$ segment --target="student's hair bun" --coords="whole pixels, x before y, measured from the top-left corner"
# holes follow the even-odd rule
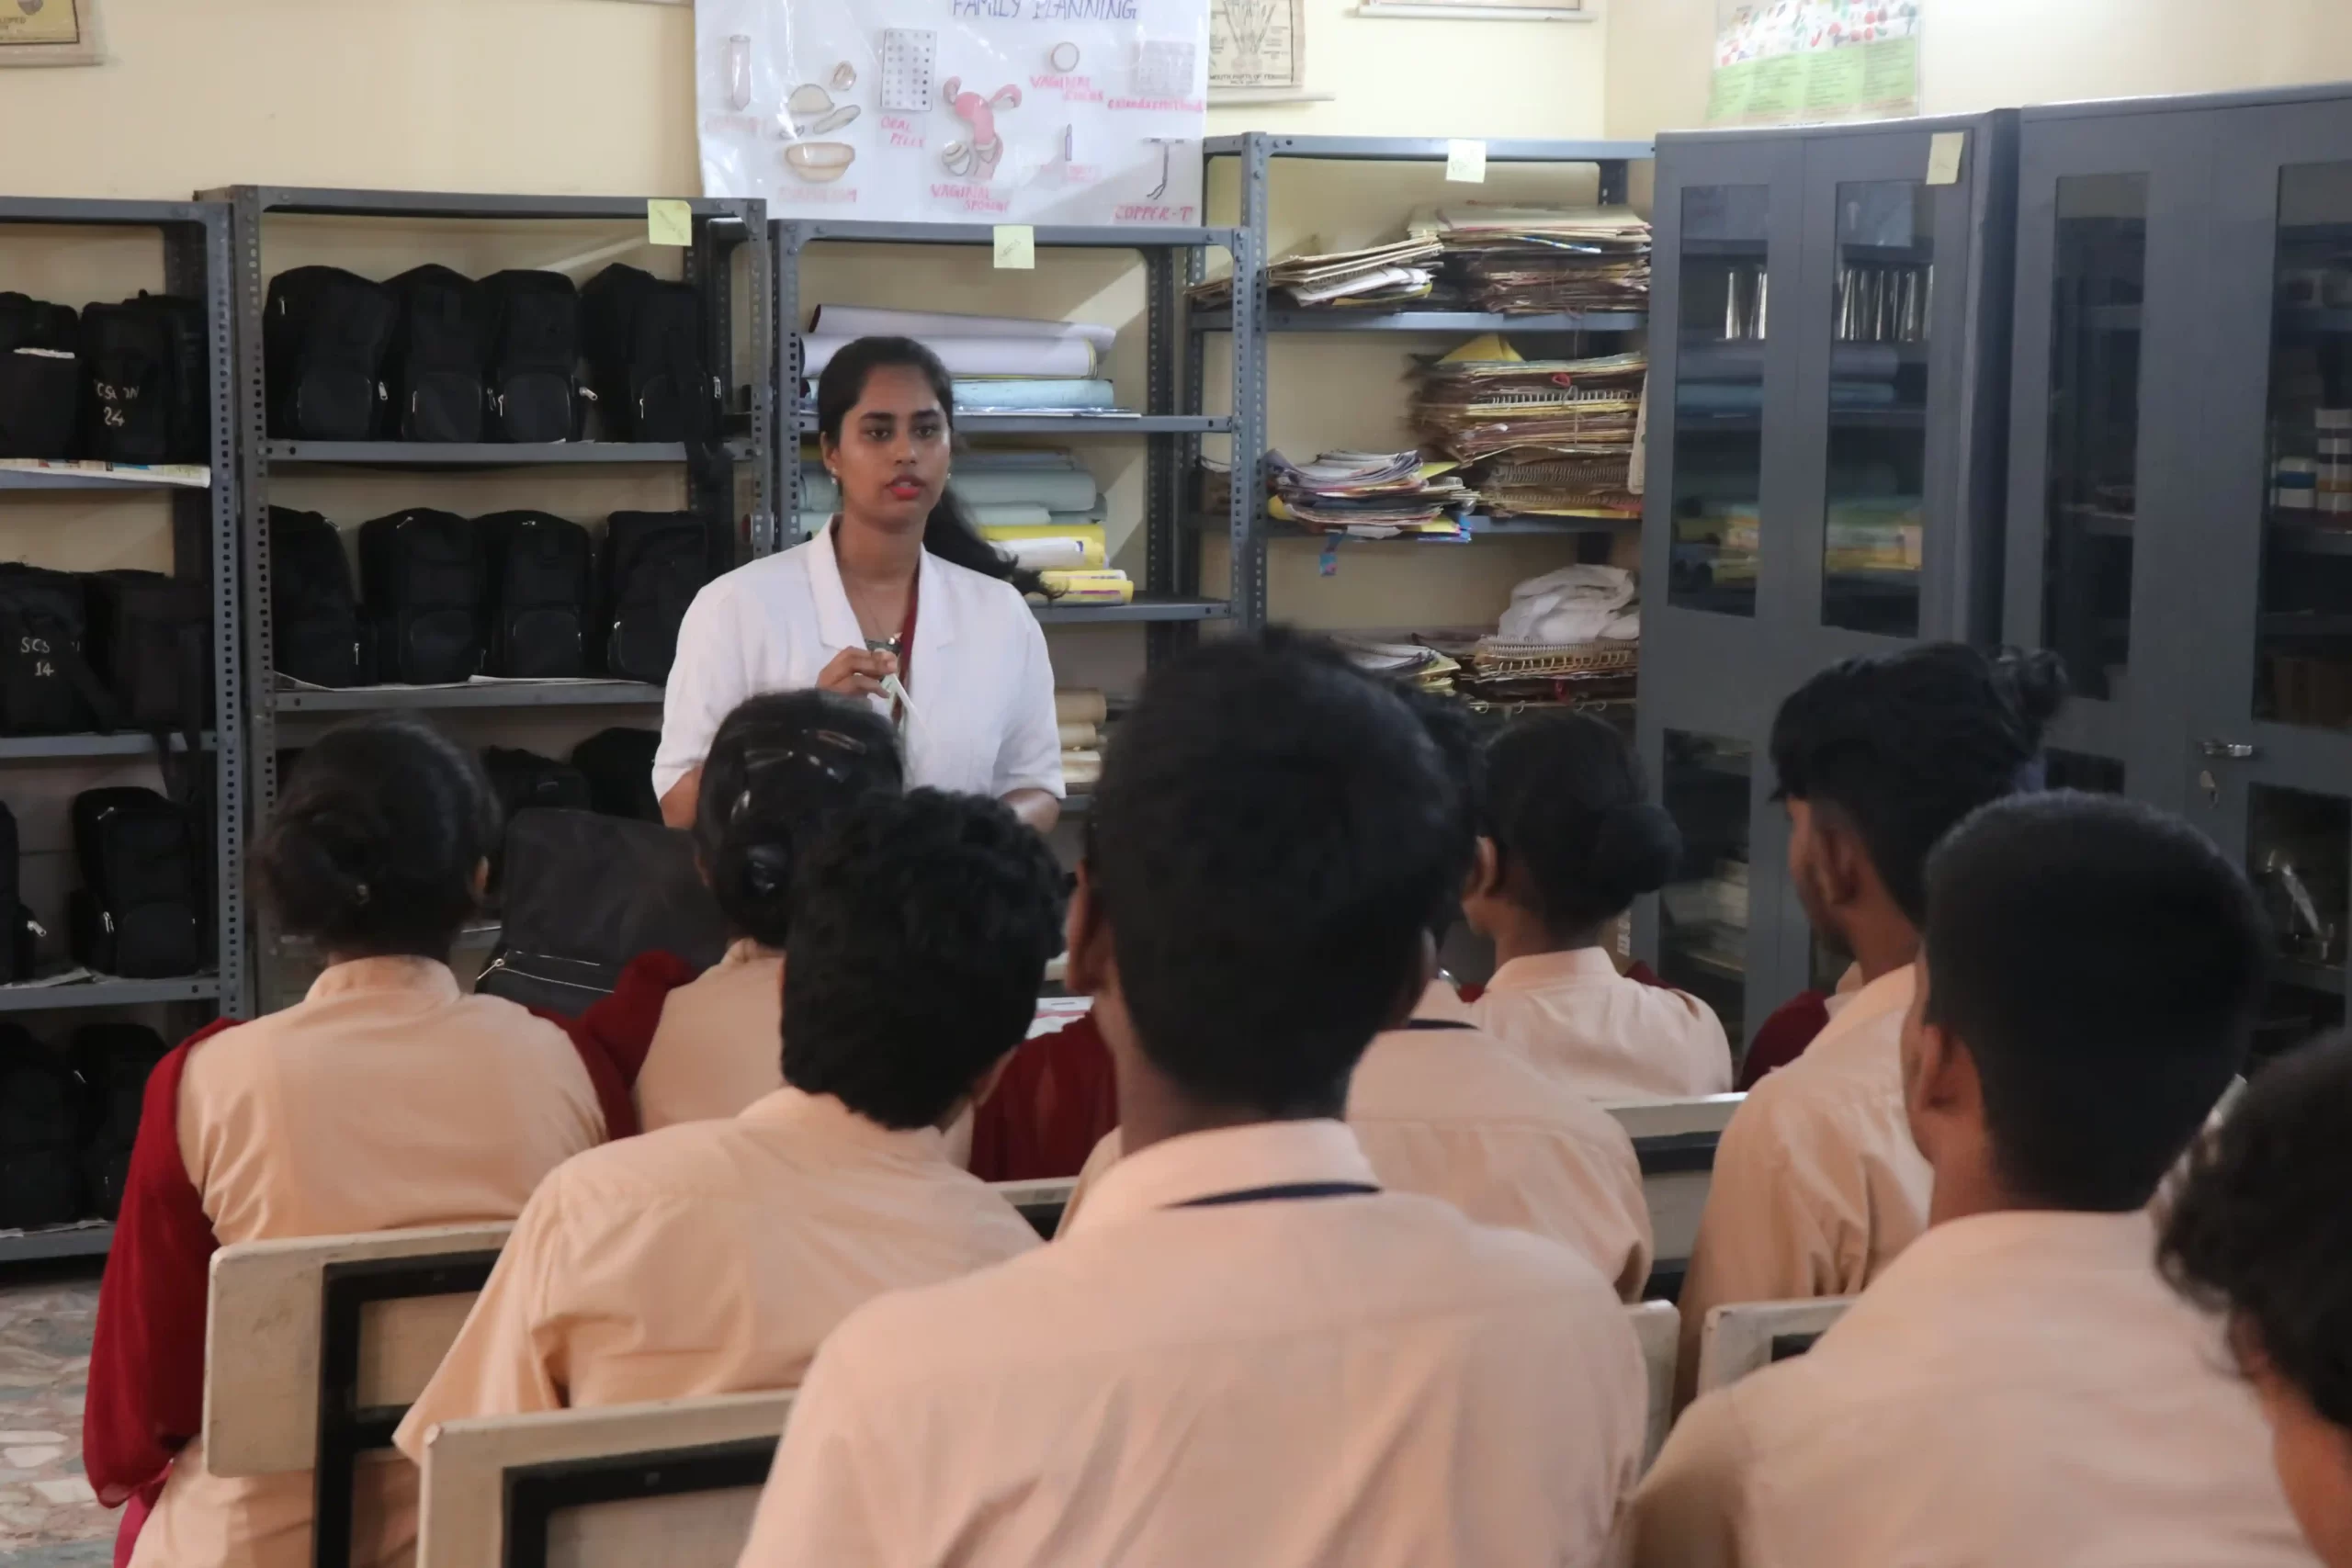
[[[1611,808],[1600,816],[1592,846],[1590,863],[1592,885],[1621,908],[1639,897],[1660,890],[1673,875],[1681,855],[1682,840],[1678,825],[1662,807],[1645,802]]]
[[[1581,935],[1623,911],[1637,897],[1657,890],[1672,876],[1681,852],[1680,833],[1665,811],[1647,802],[1640,768],[1623,737],[1606,722],[1587,713],[1534,714],[1516,720],[1498,735],[1487,753],[1484,822],[1498,849],[1508,897],[1538,915],[1550,931],[1564,939]]]
[[[697,852],[720,909],[732,930],[770,948],[783,948],[787,935],[790,890],[797,860],[841,808],[871,794],[898,794],[903,789],[903,766],[894,731],[867,704],[830,692],[806,690],[752,697],[736,708],[719,727],[705,761],[694,832]]]
[[[384,715],[340,726],[304,752],[254,854],[257,879],[286,930],[345,956],[387,953],[445,957],[459,926],[476,908],[476,874],[494,847],[502,826],[496,800],[474,755],[419,719]]]

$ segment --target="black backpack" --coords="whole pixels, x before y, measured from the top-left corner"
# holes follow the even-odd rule
[[[72,1055],[87,1096],[80,1161],[85,1213],[111,1221],[119,1218],[131,1154],[140,1123],[147,1079],[168,1049],[153,1030],[132,1022],[85,1025],[74,1032]]]
[[[573,766],[522,749],[489,747],[481,752],[481,765],[502,807],[502,818],[508,819],[526,809],[544,808],[586,811],[590,809],[591,796],[588,782]]]
[[[0,1024],[0,1229],[28,1228],[67,1224],[81,1217],[76,1148],[85,1089],[68,1062],[17,1024]]]
[[[665,683],[674,658],[679,627],[696,593],[711,580],[708,531],[705,521],[695,513],[618,512],[610,515],[604,555],[601,596],[604,665],[613,677],[658,684]]]
[[[19,837],[15,815],[7,807],[0,804],[0,983],[15,984],[34,977],[37,962],[36,940],[40,931],[29,910],[20,900]]]
[[[692,284],[663,282],[637,268],[615,264],[594,278],[581,293],[583,335],[605,438],[628,441],[707,443],[718,438],[720,388],[708,362],[701,296]]]
[[[135,786],[86,790],[73,799],[71,812],[76,856],[84,884],[69,899],[69,934],[75,961],[102,974],[130,978],[172,977],[196,973],[204,961],[208,925],[192,825],[186,810],[154,791]]]
[[[488,439],[522,443],[555,443],[579,438],[584,406],[575,375],[580,358],[580,299],[572,281],[562,274],[519,270],[496,273],[481,285],[490,304],[492,339],[487,386],[490,408]]]
[[[463,682],[481,671],[486,570],[481,533],[469,520],[449,513],[416,507],[369,521],[359,529],[363,598],[373,630],[378,678],[387,682],[418,684]]]
[[[74,575],[7,561],[0,564],[0,734],[66,733],[115,728],[116,706],[86,660],[87,620],[85,580]]]
[[[382,373],[400,312],[395,298],[383,286],[338,268],[313,266],[294,269],[271,279],[265,311],[265,350],[268,432],[274,437],[360,442],[376,436],[384,422]]]
[[[143,294],[118,304],[91,304],[82,314],[82,340],[85,371],[85,433],[88,457],[111,462],[135,464],[206,463],[209,457],[210,396],[207,329],[202,305],[192,298]]]
[[[385,433],[407,441],[474,443],[485,438],[483,372],[491,351],[488,306],[480,285],[447,267],[427,264],[393,277],[386,287],[399,302],[400,315],[385,361],[385,381],[390,396],[391,428]]]
[[[487,672],[495,675],[520,678],[578,678],[590,672],[590,637],[595,597],[594,540],[582,525],[542,511],[512,511],[477,519],[487,560],[491,617],[487,637]]]
[[[662,821],[661,805],[651,782],[651,771],[661,740],[658,731],[613,727],[579,742],[571,755],[571,766],[584,776],[589,786],[591,809],[606,815],[653,822]]]
[[[270,598],[274,637],[273,663],[276,671],[314,686],[343,688],[368,682],[374,678],[348,560],[338,529],[322,514],[274,506],[269,508]]]
[[[213,711],[213,671],[209,587],[202,581],[148,571],[117,570],[85,575],[89,663],[115,703],[117,721],[153,730],[175,729],[191,738],[210,721]]]
[[[664,949],[703,968],[718,961],[729,942],[724,919],[698,871],[688,836],[662,827],[582,811],[534,809],[521,812],[509,822],[504,843],[502,942],[476,984],[477,991],[574,1016],[610,992],[628,964],[645,952]]]
[[[34,300],[20,293],[0,292],[0,458],[61,458],[74,456],[82,374],[80,327],[75,312],[67,307]]]

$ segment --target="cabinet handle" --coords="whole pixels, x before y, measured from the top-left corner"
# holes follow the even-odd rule
[[[2252,743],[2209,739],[2199,742],[2199,752],[2208,759],[2241,761],[2251,760],[2258,755],[2258,748]]]

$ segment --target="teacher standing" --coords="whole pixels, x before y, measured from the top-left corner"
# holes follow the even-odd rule
[[[953,384],[944,364],[923,345],[907,338],[863,337],[840,350],[820,376],[817,397],[821,457],[840,488],[841,511],[820,534],[792,549],[743,565],[704,587],[683,619],[652,779],[667,823],[685,827],[694,818],[702,761],[721,722],[741,701],[759,694],[817,687],[866,699],[899,727],[909,784],[998,796],[1041,832],[1057,821],[1063,787],[1052,671],[1043,634],[1023,594],[1037,581],[981,537],[947,491],[953,445]]]

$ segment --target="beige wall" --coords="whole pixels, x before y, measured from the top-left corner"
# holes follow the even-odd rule
[[[1937,0],[1928,10],[1922,67],[1923,108],[1929,113],[1952,113],[2090,98],[2223,91],[2352,77],[2352,5],[2339,0]],[[1715,0],[1611,0],[1605,62],[1608,132],[1619,136],[1638,136],[1704,124]]]

